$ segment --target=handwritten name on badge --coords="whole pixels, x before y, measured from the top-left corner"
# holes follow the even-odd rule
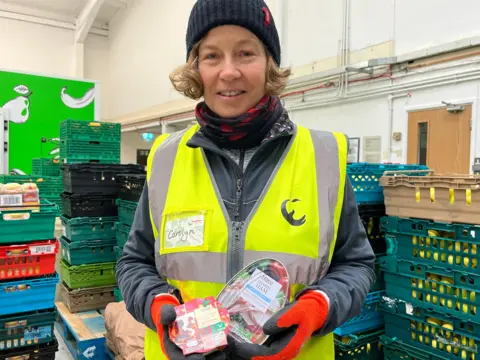
[[[171,218],[168,218],[165,226],[165,248],[172,248],[188,246],[202,246],[204,242],[204,222],[205,224],[204,214],[195,214],[195,215]]]

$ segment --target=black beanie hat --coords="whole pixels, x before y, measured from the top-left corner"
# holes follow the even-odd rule
[[[235,25],[243,27],[247,29],[253,33],[263,42],[269,53],[273,58],[277,65],[280,65],[281,57],[280,41],[274,21],[273,17],[266,3],[262,0],[197,0],[191,12],[189,20],[186,39],[187,51],[187,60],[194,45],[200,40],[213,28],[223,25]]]

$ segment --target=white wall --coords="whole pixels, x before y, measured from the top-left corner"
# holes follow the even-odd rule
[[[141,133],[135,132],[123,132],[121,138],[121,164],[135,164],[137,161],[137,157],[136,159],[138,149],[150,149],[154,142],[154,140],[148,142],[143,139]]]
[[[195,0],[170,1],[136,0],[126,9],[118,14],[111,24],[110,45],[110,72],[109,95],[102,104],[108,117],[113,118],[143,110],[181,97],[171,87],[168,75],[177,66],[185,61],[185,35],[189,13]],[[415,0],[367,0],[357,1],[349,0],[349,25],[347,46],[350,51],[349,62],[354,63],[374,58],[397,55],[475,35],[480,35],[480,29],[476,16],[480,11],[480,1],[468,0],[455,3],[454,17],[450,0],[426,0],[419,2]],[[314,0],[270,0],[267,1],[279,25],[283,46],[283,64],[294,67],[294,75],[299,76],[340,66],[339,55],[343,21],[344,5],[347,1]]]
[[[472,105],[472,129],[470,159],[472,165],[475,157],[480,157],[480,56],[475,58],[469,58],[410,71],[406,77],[399,72],[395,81],[386,80],[375,83],[359,83],[349,88],[349,94],[340,99],[333,96],[336,90],[313,93],[305,97],[307,101],[302,102],[301,97],[286,98],[286,106],[295,122],[311,128],[345,133],[350,137],[360,137],[360,161],[362,161],[364,152],[362,139],[367,136],[382,136],[381,161],[403,163],[407,162],[407,140],[408,112],[423,109],[430,109],[443,106],[442,102]],[[401,132],[402,140],[398,142],[389,140],[393,132]],[[392,114],[389,107],[389,94],[395,94],[396,98],[392,99]],[[366,96],[372,91],[378,91],[383,88],[382,93],[376,96]],[[362,96],[366,98],[351,99]],[[403,89],[397,88],[404,85]]]
[[[66,77],[75,77],[74,64],[74,34],[72,30],[8,19],[0,17],[0,69],[22,72],[36,73],[49,76]],[[105,37],[89,34],[84,46],[84,79],[101,81],[101,101],[107,98],[109,78],[108,65],[109,61],[108,52],[108,39]],[[101,117],[106,117],[108,113],[104,110]]]

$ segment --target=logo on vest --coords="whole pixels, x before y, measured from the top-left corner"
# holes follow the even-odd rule
[[[290,211],[289,213],[286,207],[289,202],[295,203],[301,201],[298,199],[294,199],[292,200],[288,199],[284,201],[283,201],[281,205],[281,212],[283,216],[288,223],[293,226],[299,226],[303,225],[306,221],[306,215],[303,215],[301,218],[297,219],[294,218],[295,210]]]

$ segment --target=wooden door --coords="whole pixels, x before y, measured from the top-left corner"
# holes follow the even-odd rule
[[[439,173],[461,173],[465,174],[470,172],[470,150],[471,128],[470,124],[472,111],[471,105],[467,105],[464,111],[456,113],[448,112],[446,108],[410,112],[408,118],[408,129],[407,162],[410,164],[420,164],[425,165]]]

